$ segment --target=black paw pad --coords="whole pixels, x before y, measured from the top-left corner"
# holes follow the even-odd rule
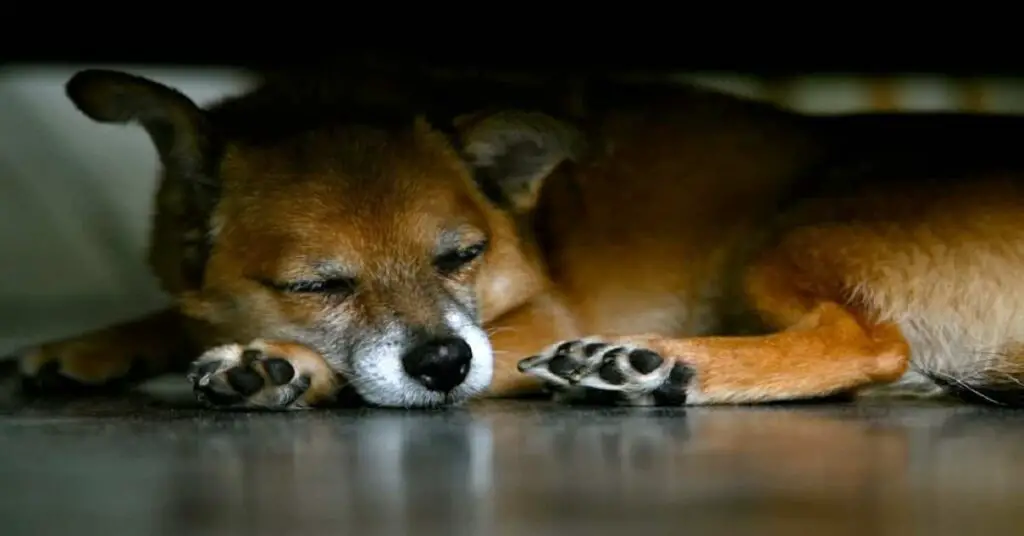
[[[660,367],[664,360],[658,353],[645,349],[639,349],[631,352],[629,356],[629,362],[632,368],[642,374],[648,374],[654,371]]]
[[[263,367],[271,381],[276,385],[283,385],[288,383],[294,378],[295,374],[294,368],[290,362],[281,358],[270,358],[263,363]]]
[[[598,372],[599,378],[611,385],[622,385],[627,382],[628,378],[620,369],[617,363],[613,360],[606,360],[601,366]]]
[[[690,367],[681,363],[677,363],[673,367],[667,379],[656,389],[652,393],[655,404],[659,406],[681,406],[687,403],[687,391],[690,384],[694,377],[694,370]]]
[[[226,378],[228,383],[235,391],[243,396],[249,396],[259,391],[264,385],[264,380],[261,375],[252,369],[239,367],[228,370],[226,374]]]
[[[551,373],[560,376],[565,376],[569,374],[577,368],[577,364],[572,358],[567,355],[560,353],[548,362],[548,368]]]

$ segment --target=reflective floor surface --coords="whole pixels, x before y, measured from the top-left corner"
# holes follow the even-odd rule
[[[910,403],[782,406],[754,408],[652,409],[565,408],[542,402],[483,403],[455,410],[410,412],[379,410],[270,414],[210,412],[196,407],[181,386],[175,384],[119,400],[88,399],[71,402],[29,402],[9,392],[0,404],[0,529],[1,535],[320,535],[557,535],[722,534],[801,535],[1016,534],[1024,531],[1024,412],[943,404]]]

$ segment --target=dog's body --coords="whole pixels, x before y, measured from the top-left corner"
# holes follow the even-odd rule
[[[204,111],[166,87],[116,73],[86,72],[69,82],[69,96],[86,114],[105,123],[139,120],[153,136],[165,168],[153,233],[151,265],[181,307],[84,337],[47,346],[25,359],[23,372],[38,384],[58,378],[96,385],[183,369],[204,350],[190,371],[198,393],[213,404],[292,408],[326,405],[348,391],[376,405],[412,407],[461,402],[475,395],[511,396],[535,393],[546,383],[573,395],[603,393],[603,400],[639,404],[763,402],[825,396],[903,381],[976,393],[985,401],[1012,403],[1021,388],[1024,290],[1014,278],[1024,266],[1024,160],[1016,146],[1024,136],[1024,118],[945,116],[809,117],[711,92],[689,89],[632,88],[620,97],[489,103],[498,111],[448,110],[414,122],[414,113],[353,118],[353,106],[331,107],[329,90],[310,101],[268,87]]]

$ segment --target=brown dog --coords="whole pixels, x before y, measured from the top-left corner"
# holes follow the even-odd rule
[[[164,166],[152,237],[151,265],[179,308],[72,340],[47,345],[22,361],[29,382],[105,385],[187,368],[198,395],[214,405],[285,409],[327,405],[347,391],[380,406],[418,407],[459,403],[483,392],[500,397],[531,393],[548,384],[570,395],[602,394],[602,400],[628,404],[749,403],[816,397],[891,383],[954,387],[994,403],[1010,403],[1021,389],[1024,288],[1017,286],[1024,263],[1023,120],[1013,118],[942,115],[811,117],[699,89],[634,87],[621,93],[587,92],[575,100],[575,113],[534,102],[492,102],[492,109],[424,118],[412,113],[355,113],[359,108],[323,88],[271,84],[203,111],[182,94],[152,81],[109,71],[83,71],[67,84],[68,95],[84,113],[98,122],[140,122],[152,137]]]

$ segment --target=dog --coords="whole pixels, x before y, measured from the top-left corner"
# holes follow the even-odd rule
[[[1017,406],[1022,388],[1024,228],[1024,120],[1018,117],[929,114],[809,115],[708,89],[599,81],[557,96],[525,91],[470,99],[465,91],[436,103],[363,108],[320,86],[272,82],[203,109],[170,86],[123,72],[85,69],[67,81],[67,95],[80,111],[98,123],[139,123],[148,132],[160,157],[162,178],[155,206],[149,264],[176,305],[169,310],[39,348],[20,362],[26,384],[44,392],[79,387],[125,386],[168,372],[187,373],[198,398],[213,406],[280,410],[324,407],[348,401],[384,407],[419,408],[457,405],[478,397],[521,397],[553,391],[560,401],[636,405],[751,404],[865,393],[951,393],[970,401]]]

